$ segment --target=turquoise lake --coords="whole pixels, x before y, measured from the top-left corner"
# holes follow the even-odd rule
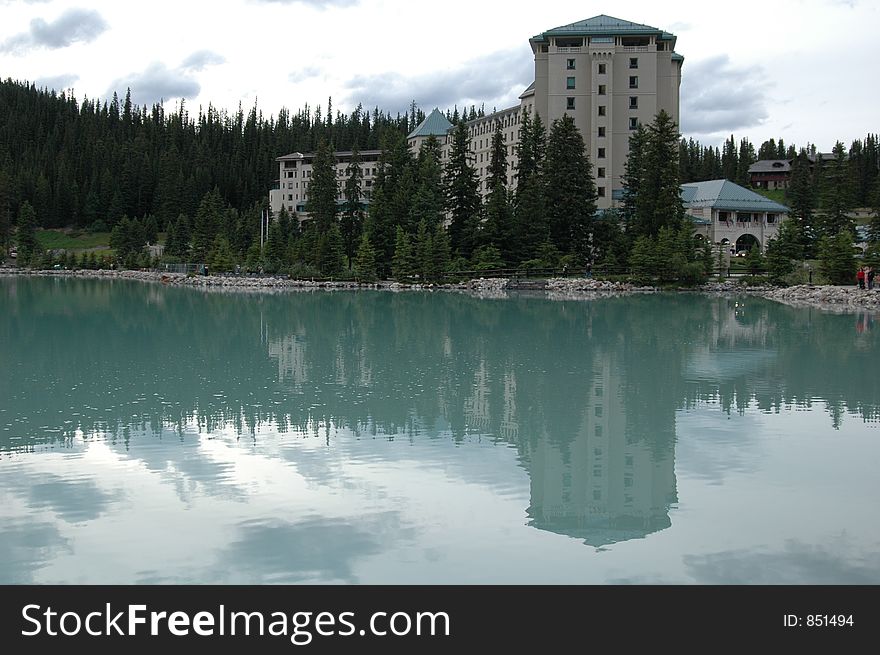
[[[879,584],[880,571],[880,317],[790,307],[764,300],[683,294],[644,295],[596,300],[555,300],[526,294],[484,299],[451,292],[343,292],[225,293],[121,281],[5,277],[0,286],[0,583],[246,583]]]

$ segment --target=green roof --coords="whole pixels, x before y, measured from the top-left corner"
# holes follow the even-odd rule
[[[681,186],[681,196],[686,208],[709,207],[723,210],[780,213],[788,213],[790,209],[761,195],[727,180],[722,179],[709,181],[690,183]]]
[[[603,35],[638,35],[655,34],[664,39],[669,40],[674,39],[674,36],[655,27],[632,22],[605,15],[600,15],[567,25],[554,28],[534,37],[533,40],[544,40],[550,36],[580,36]]]
[[[436,107],[408,136],[407,138],[434,136],[445,136],[452,125],[446,117]]]

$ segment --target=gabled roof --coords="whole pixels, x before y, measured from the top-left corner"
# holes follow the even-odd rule
[[[528,97],[535,94],[535,82],[533,81],[524,91],[519,97],[521,99]]]
[[[603,14],[567,25],[557,27],[533,37],[532,41],[544,41],[551,36],[578,36],[605,35],[609,36],[616,35],[655,35],[662,40],[675,40],[675,36],[655,27],[624,20]]]
[[[445,136],[449,129],[453,127],[449,120],[436,107],[408,136],[407,138],[434,136]]]
[[[721,179],[687,184],[681,186],[681,192],[682,200],[687,208],[706,207],[723,210],[780,213],[789,213],[789,208],[728,180]]]
[[[748,170],[749,173],[787,173],[791,171],[791,165],[789,161],[784,159],[782,160],[761,160],[751,165]]]

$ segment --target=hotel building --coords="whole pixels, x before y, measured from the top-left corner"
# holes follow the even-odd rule
[[[486,194],[493,133],[500,126],[507,148],[509,186],[516,187],[517,150],[522,112],[540,116],[548,131],[554,120],[570,114],[584,139],[597,187],[599,210],[613,207],[620,196],[630,134],[640,124],[648,124],[662,108],[679,124],[679,92],[683,57],[674,51],[676,36],[658,28],[601,15],[540,33],[529,40],[535,63],[534,81],[524,89],[518,104],[468,122],[472,163],[479,177],[481,193]],[[270,205],[275,215],[284,206],[302,218],[313,154],[294,153],[277,158],[280,173],[277,188],[270,191]],[[440,140],[443,161],[447,161],[451,144],[451,123],[436,108],[406,139],[414,154],[430,135]],[[337,154],[337,173],[342,181],[350,152]],[[363,153],[366,168],[367,157],[372,156],[374,169],[379,152]],[[369,203],[369,177],[365,176],[365,201]]]

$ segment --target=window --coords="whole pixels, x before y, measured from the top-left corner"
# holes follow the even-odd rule
[[[767,223],[770,224],[775,224],[776,222],[776,214],[767,214]]]
[[[596,502],[597,501],[601,500],[602,496],[602,491],[598,489],[594,489],[596,490],[593,490],[593,498]]]
[[[598,106],[598,115],[601,116],[605,116],[606,114],[606,106],[602,105]]]
[[[594,430],[595,436],[600,437],[602,436],[603,432],[602,425],[595,425]]]
[[[601,187],[597,187],[597,189],[598,197],[602,198],[605,197],[605,187],[603,186],[599,186]]]
[[[600,126],[596,129],[598,129],[598,137],[605,137],[606,135],[606,127],[604,126]]]
[[[566,100],[567,103],[566,108],[569,110],[574,110],[575,108],[575,98],[573,97],[567,97]]]
[[[566,82],[566,88],[569,89],[575,89],[575,77],[567,77]]]
[[[594,409],[594,413],[596,417],[602,417],[603,415],[603,406],[599,405],[596,405]]]
[[[634,461],[634,457],[631,455],[626,455],[625,458],[625,466],[633,466]]]
[[[630,117],[629,120],[629,128],[630,130],[634,130],[638,129],[638,118],[636,117]]]
[[[599,149],[598,147],[598,158],[601,159],[605,158],[606,153],[606,149],[604,147],[600,147]]]
[[[629,68],[632,69],[637,69],[638,67],[638,58],[629,58]]]
[[[567,61],[566,66],[567,70],[575,70],[575,59],[567,59]]]
[[[288,201],[292,201],[293,199],[293,194],[288,194]]]
[[[603,167],[599,167],[597,170],[597,177],[600,178],[605,178],[606,176],[606,169]],[[599,395],[598,392],[597,395]]]
[[[598,74],[606,74],[606,65],[607,64],[602,63],[598,64]]]
[[[598,95],[606,95],[606,85],[599,85],[598,88]]]
[[[634,89],[639,87],[638,86],[638,76],[630,76],[629,79],[629,87]]]
[[[632,109],[637,109],[638,107],[638,97],[634,96],[630,96],[632,97],[629,97],[629,108]]]

